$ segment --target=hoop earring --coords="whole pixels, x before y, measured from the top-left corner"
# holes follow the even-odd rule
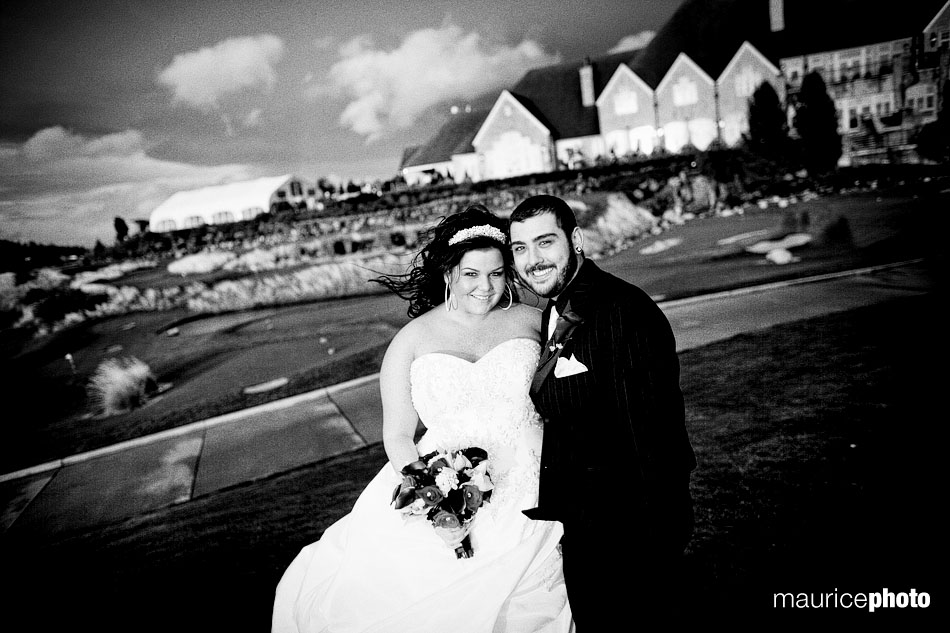
[[[510,309],[513,304],[513,293],[510,287],[506,281],[506,290],[508,294],[509,299],[508,306],[501,308],[502,311],[506,311]]]
[[[446,312],[450,312],[451,309],[450,304],[450,290],[449,285],[446,281],[444,296],[444,305]]]

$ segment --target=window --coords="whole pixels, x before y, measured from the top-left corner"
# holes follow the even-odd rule
[[[257,215],[263,211],[259,208],[254,207],[250,208],[246,208],[241,211],[241,216],[242,220],[248,220],[253,219]]]
[[[213,223],[218,224],[229,223],[234,221],[234,215],[229,211],[220,211],[214,213],[212,217]]]
[[[637,95],[635,91],[627,89],[618,91],[614,99],[614,111],[616,115],[636,114],[639,109]]]
[[[290,183],[291,195],[295,196],[299,196],[303,195],[302,187],[300,182],[296,181],[291,181]]]
[[[673,102],[675,106],[679,107],[691,105],[698,102],[698,91],[696,83],[685,76],[681,76],[679,80],[673,85],[672,92]]]
[[[177,230],[177,223],[173,220],[169,219],[161,221],[157,224],[156,228],[158,232],[168,232]]]
[[[926,109],[931,110],[934,108],[934,96],[929,94],[926,98]]]
[[[858,126],[857,115],[857,111],[853,108],[849,108],[849,128],[852,129],[856,128]]]
[[[185,228],[193,228],[201,226],[205,224],[204,219],[200,216],[190,216],[185,219]]]
[[[747,65],[736,75],[735,82],[735,92],[738,97],[747,98],[751,97],[755,90],[762,81],[761,75],[755,71],[751,65]]]

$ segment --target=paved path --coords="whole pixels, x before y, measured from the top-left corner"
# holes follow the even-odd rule
[[[377,374],[364,378],[175,429],[0,477],[0,500],[4,504],[0,530],[51,536],[113,522],[205,495],[249,481],[271,476],[381,441],[381,411]],[[932,291],[936,283],[922,263],[915,261],[660,303],[672,325],[681,351],[766,327]]]

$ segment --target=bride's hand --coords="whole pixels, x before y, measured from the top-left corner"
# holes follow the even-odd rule
[[[466,525],[456,528],[448,528],[434,527],[435,531],[452,550],[459,547],[463,539],[469,534],[471,527],[470,525]]]

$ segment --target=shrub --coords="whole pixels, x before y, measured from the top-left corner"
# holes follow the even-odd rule
[[[104,415],[113,415],[131,410],[144,405],[149,396],[157,390],[157,382],[148,365],[133,356],[124,358],[111,358],[104,361],[98,366],[90,380],[89,387],[89,396],[92,403]]]
[[[853,243],[853,236],[848,219],[842,216],[838,217],[824,226],[821,233],[824,242],[830,244],[842,244],[847,245]]]
[[[93,310],[100,304],[108,300],[108,296],[104,294],[86,294],[80,290],[68,288],[57,288],[47,292],[37,289],[30,290],[24,302],[30,304],[35,303],[34,314],[37,319],[46,324],[51,325],[63,319],[66,314]],[[35,301],[31,299],[31,293],[36,295]]]

